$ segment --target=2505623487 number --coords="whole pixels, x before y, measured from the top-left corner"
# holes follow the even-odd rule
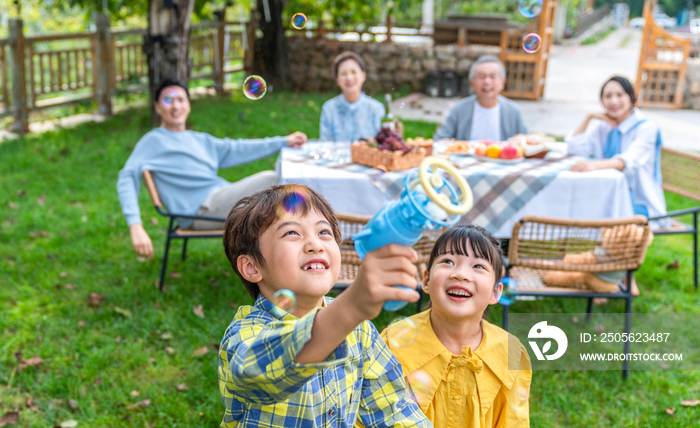
[[[600,335],[600,342],[667,342],[670,333],[604,333]]]

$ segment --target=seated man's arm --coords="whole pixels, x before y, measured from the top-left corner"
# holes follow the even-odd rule
[[[124,168],[119,173],[116,187],[123,214],[129,228],[131,238],[134,249],[141,257],[152,258],[154,253],[152,241],[143,227],[138,203],[138,199],[140,187],[140,173],[141,175],[140,160],[144,154],[143,145],[137,145],[132,154],[127,161]]]
[[[278,152],[283,147],[288,146],[288,137],[271,137],[259,139],[238,139],[218,138],[205,134],[213,148],[216,150],[219,161],[219,168],[226,168],[240,165],[265,158]]]

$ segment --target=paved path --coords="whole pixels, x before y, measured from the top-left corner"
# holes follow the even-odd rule
[[[600,86],[612,75],[619,74],[633,81],[636,75],[641,38],[641,31],[621,27],[597,44],[585,46],[553,46],[549,62],[544,99],[539,101],[516,101],[522,109],[525,122],[532,132],[541,132],[558,137],[562,137],[577,127],[588,112],[603,111],[599,99]],[[642,109],[643,115],[660,123],[665,146],[685,150],[700,151],[700,111],[680,110]],[[397,99],[392,105],[392,110],[398,117],[440,123],[444,120],[456,99],[424,98],[414,102],[409,99]]]

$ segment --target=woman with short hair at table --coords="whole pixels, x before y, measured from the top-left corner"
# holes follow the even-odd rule
[[[578,162],[569,169],[575,172],[584,172],[602,169],[616,169],[623,172],[628,180],[634,213],[652,217],[666,215],[666,205],[661,185],[660,150],[662,142],[659,127],[655,122],[642,117],[635,105],[636,97],[631,83],[625,77],[613,76],[603,85],[600,96],[605,112],[588,114],[577,130],[567,136],[565,140],[568,145],[568,153],[593,159]]]
[[[369,138],[375,136],[381,128],[381,121],[385,113],[384,107],[380,102],[369,97],[361,91],[366,78],[366,68],[364,60],[357,54],[353,52],[343,52],[333,60],[333,75],[343,93],[329,100],[323,105],[320,124],[320,140],[325,141],[350,142],[363,138]]]

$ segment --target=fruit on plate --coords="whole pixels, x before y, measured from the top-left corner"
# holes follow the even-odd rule
[[[524,152],[522,147],[520,145],[516,145],[517,154],[516,158],[520,158],[524,156]]]
[[[469,146],[466,141],[456,141],[450,145],[446,148],[445,147],[445,152],[452,153],[468,153],[469,149]]]
[[[488,147],[486,151],[486,155],[491,158],[499,158],[502,150],[502,145],[497,143],[493,143],[488,146]]]
[[[484,144],[485,146],[489,146],[495,144],[501,144],[490,140],[480,140],[479,142]]]
[[[506,144],[503,148],[500,153],[500,158],[503,159],[509,160],[516,159],[518,156],[518,151],[516,147],[516,146],[510,144]]]
[[[474,148],[476,157],[477,156],[486,156],[487,147],[482,141],[475,143]]]

